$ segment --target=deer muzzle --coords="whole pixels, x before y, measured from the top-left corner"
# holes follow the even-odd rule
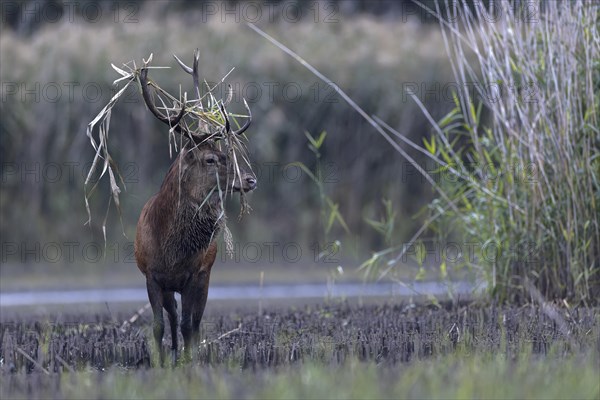
[[[256,189],[257,185],[257,181],[255,177],[255,176],[250,173],[243,173],[241,179],[241,185],[240,187],[240,183],[237,179],[234,185],[234,191],[238,191],[248,192],[253,190]]]

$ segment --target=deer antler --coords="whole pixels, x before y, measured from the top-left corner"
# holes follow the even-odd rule
[[[252,116],[251,111],[245,99],[244,98],[244,103],[247,111],[248,113],[248,117],[246,121],[242,127],[238,130],[236,131],[231,132],[236,135],[239,135],[243,133],[247,130],[250,125],[252,120]],[[227,114],[225,114],[226,118],[226,123],[229,124],[229,120]]]
[[[169,116],[169,112],[163,113],[156,105],[148,87],[151,83],[156,88],[156,84],[148,82],[148,68],[145,66],[140,69],[139,78],[143,97],[146,104],[149,109],[155,117],[166,124],[175,131],[187,137],[197,145],[212,137],[214,141],[220,138],[207,134],[192,134],[188,129],[188,127],[181,123],[186,113],[186,100],[184,95],[184,101],[180,100],[181,108],[178,114],[174,117]],[[246,131],[251,124],[252,118],[250,109],[245,99],[244,102],[248,114],[248,118],[242,127],[236,131],[231,131],[231,123],[227,112],[224,105],[231,100],[232,94],[230,89],[226,103],[221,102],[219,105],[225,123],[224,132],[239,135]],[[197,48],[194,54],[193,67],[189,67],[182,62],[175,54],[174,57],[184,71],[192,75],[195,89],[200,105],[200,83],[198,74],[199,52]]]
[[[176,60],[185,72],[192,75],[197,96],[198,99],[200,99],[200,93],[198,71],[199,54],[199,50],[197,48],[194,52],[193,68],[191,68],[184,63],[175,55],[173,55]],[[244,100],[245,107],[248,113],[248,117],[245,123],[239,130],[235,131],[230,130],[231,125],[223,104],[220,105],[221,110],[225,121],[225,130],[228,134],[230,132],[235,135],[239,135],[246,131],[251,124],[252,118],[251,111],[245,99]],[[231,100],[232,92],[231,94],[231,87],[229,90],[227,103]]]
[[[185,99],[181,103],[181,109],[177,115],[173,118],[164,115],[156,106],[148,88],[149,85],[147,76],[148,72],[148,68],[142,68],[140,71],[140,82],[142,90],[142,94],[145,102],[150,111],[159,119],[177,132],[191,140],[196,146],[201,144],[211,135],[203,134],[205,135],[192,134],[187,128],[180,124],[181,121],[186,112],[185,107],[186,102]]]
[[[148,88],[148,77],[147,79],[148,69],[143,67],[140,71],[140,82],[142,91],[142,95],[147,106],[152,113],[161,121],[174,128],[178,132],[185,135],[189,135],[189,132],[183,127],[179,123],[182,119],[185,113],[185,101],[181,105],[181,110],[175,118],[170,118],[169,116],[165,116],[162,112],[158,110],[152,99],[151,95]]]
[[[198,48],[194,52],[193,69],[187,66],[175,55],[173,55],[176,60],[185,72],[192,75],[195,88],[196,92],[197,98],[200,99],[200,92],[198,72],[199,52]]]

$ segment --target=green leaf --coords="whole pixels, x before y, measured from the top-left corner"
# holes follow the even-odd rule
[[[309,178],[315,182],[315,183],[320,184],[319,180],[305,164],[301,162],[292,162],[288,164],[287,163],[286,168],[292,166],[296,166],[298,167],[309,176]]]
[[[315,139],[308,131],[304,131],[304,133],[307,138],[312,146],[316,149],[318,149],[318,145],[316,140]]]
[[[461,117],[460,113],[458,108],[455,108],[452,110],[438,122],[438,127],[443,128],[449,125],[450,123],[455,121]]]
[[[385,234],[385,225],[383,222],[377,221],[367,218],[365,218],[365,222],[368,224],[379,233],[384,234]]]
[[[321,147],[324,141],[326,136],[327,136],[327,132],[326,131],[322,131],[319,137],[315,142],[313,145],[318,149]]]
[[[517,73],[521,73],[521,69],[516,65],[512,58],[509,58],[509,62],[512,70]]]
[[[328,232],[332,225],[334,220],[336,220],[342,226],[346,233],[350,234],[350,230],[340,212],[339,213],[338,204],[334,203],[328,196],[326,199],[327,203],[331,209],[329,218],[327,232]]]
[[[424,244],[421,242],[415,244],[415,259],[421,268],[425,260],[426,254],[426,250]]]
[[[453,91],[452,94],[453,98],[453,102],[454,102],[456,108],[460,109],[460,101],[458,96],[456,92],[457,91]]]
[[[469,105],[469,111],[472,119],[475,123],[477,120],[477,113],[474,106],[472,102],[470,102]]]
[[[423,138],[423,143],[426,149],[429,153],[433,155],[436,151],[436,141],[434,137],[432,137],[430,142],[428,142],[426,138]]]
[[[442,279],[446,279],[447,277],[447,267],[445,259],[440,265],[440,274]]]

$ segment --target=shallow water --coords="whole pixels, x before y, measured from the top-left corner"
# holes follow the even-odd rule
[[[326,297],[333,298],[362,297],[388,297],[393,296],[404,297],[412,295],[425,295],[442,296],[451,293],[463,295],[470,294],[477,288],[468,282],[416,282],[409,285],[404,285],[397,283],[336,283],[331,285],[323,284],[269,285],[264,287],[248,285],[211,286],[209,292],[209,300],[277,299]],[[135,288],[70,290],[54,291],[41,291],[0,293],[0,306],[4,307],[49,304],[95,303],[112,302],[142,302],[147,301],[147,293],[145,288]]]

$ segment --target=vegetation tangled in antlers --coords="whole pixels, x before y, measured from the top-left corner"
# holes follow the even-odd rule
[[[123,69],[111,64],[121,77],[112,83],[116,85],[125,80],[125,85],[112,97],[108,103],[88,125],[86,133],[95,151],[95,157],[85,182],[86,191],[85,198],[89,224],[92,219],[88,201],[104,175],[108,174],[110,183],[111,197],[120,213],[119,195],[121,191],[120,183],[125,188],[125,183],[118,170],[117,165],[109,153],[108,144],[108,135],[112,109],[130,85],[135,82],[139,85],[142,95],[151,112],[160,120],[169,125],[169,151],[181,149],[183,140],[190,140],[197,145],[205,141],[213,141],[220,150],[226,152],[233,162],[234,169],[239,176],[240,164],[251,169],[246,146],[240,137],[250,125],[251,119],[250,108],[244,99],[247,115],[228,113],[227,108],[233,96],[231,85],[228,86],[226,99],[217,99],[214,95],[215,89],[223,83],[232,70],[227,73],[214,87],[204,80],[205,93],[202,94],[198,71],[199,51],[195,50],[193,67],[186,66],[178,57],[174,56],[179,65],[193,77],[195,98],[187,100],[189,95],[185,92],[176,97],[160,87],[156,82],[148,79],[148,70],[170,68],[149,66],[153,58],[152,53],[147,60],[143,59],[143,64],[139,69],[134,61],[124,64]],[[241,206],[240,217],[251,210],[242,191],[240,195]],[[245,118],[245,123],[240,126],[235,118]],[[92,179],[101,164],[101,171],[97,179]],[[103,232],[106,232],[106,218],[103,224]],[[155,90],[153,95],[149,89],[150,85]],[[88,187],[91,181],[95,181],[92,187]],[[97,126],[97,137],[93,134]],[[226,239],[230,234],[225,230]],[[232,125],[236,125],[237,129],[232,129]]]

